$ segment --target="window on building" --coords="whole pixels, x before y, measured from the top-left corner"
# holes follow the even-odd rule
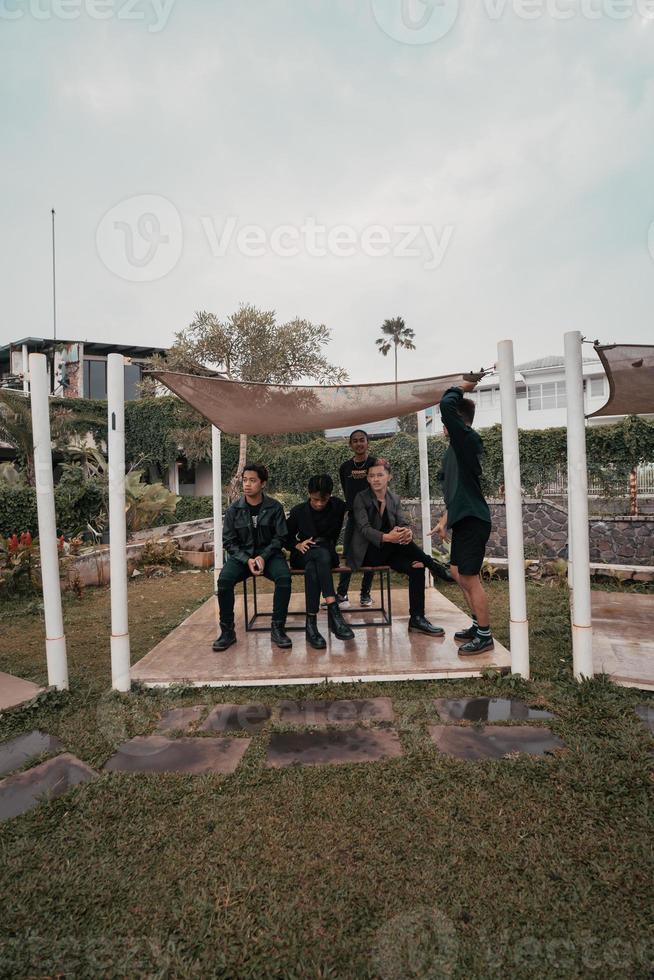
[[[125,397],[126,401],[139,399],[140,395],[137,386],[141,379],[142,366],[137,363],[125,364]]]
[[[481,409],[491,408],[494,405],[499,403],[499,388],[490,388],[488,389],[482,389],[478,391],[478,404]]]
[[[605,379],[602,377],[590,379],[590,398],[601,398],[605,397]]]
[[[84,397],[92,399],[97,399],[106,400],[107,396],[107,365],[106,360],[84,359]]]
[[[546,410],[566,407],[566,402],[565,381],[555,381],[528,385],[528,408],[530,411],[539,410]]]

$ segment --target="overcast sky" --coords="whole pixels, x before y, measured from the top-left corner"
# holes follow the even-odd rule
[[[3,75],[0,342],[52,334],[50,207],[57,210],[57,319],[60,338],[167,345],[201,308],[225,317],[243,301],[276,310],[280,320],[298,316],[326,324],[332,331],[331,359],[347,368],[353,381],[385,380],[392,376],[392,359],[379,356],[373,344],[384,318],[401,315],[417,335],[417,351],[400,355],[400,376],[408,378],[491,365],[498,340],[513,337],[517,362],[562,351],[562,333],[573,328],[604,341],[654,342],[654,1],[648,0],[463,0],[428,4],[418,0],[0,0],[0,71]]]

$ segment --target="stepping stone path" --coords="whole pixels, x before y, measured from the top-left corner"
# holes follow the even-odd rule
[[[9,776],[0,782],[0,820],[6,820],[28,811],[43,801],[48,801],[59,797],[78,784],[97,778],[97,772],[70,753],[64,753],[26,771]]]
[[[123,744],[104,766],[106,771],[205,774],[210,773],[230,774],[234,772],[250,743],[250,739],[210,738],[188,738],[168,739],[160,735],[138,736]]]
[[[47,753],[51,754],[62,751],[64,746],[58,739],[42,732],[37,730],[22,735],[0,745],[0,777],[21,767],[30,760]]]
[[[391,698],[380,697],[373,699],[343,700],[313,700],[297,702],[282,702],[279,719],[281,724],[310,726],[333,725],[350,725],[368,721],[381,722],[391,722],[395,719]]]
[[[489,759],[500,759],[511,753],[522,753],[541,756],[566,747],[564,743],[545,726],[505,726],[493,725],[480,730],[471,726],[439,725],[429,727],[430,737],[440,751],[444,754],[456,758],[470,760]]]
[[[515,700],[479,697],[460,699],[434,699],[434,703],[441,718],[446,721],[457,721],[464,720],[477,722],[482,721],[492,722],[514,720],[527,721],[552,719],[556,716],[546,710],[532,708],[523,702]]]
[[[271,717],[271,707],[260,704],[222,704],[216,705],[200,728],[201,731],[222,732],[244,732],[255,733],[259,731]]]
[[[204,705],[176,708],[168,711],[160,720],[157,726],[156,731],[160,733],[176,731],[176,730],[187,731],[192,725],[198,721],[204,710]]]
[[[649,731],[654,735],[654,705],[649,704],[637,705],[635,711],[638,716]]]
[[[402,756],[402,751],[399,736],[395,731],[354,728],[347,731],[272,733],[268,747],[266,766],[270,768],[283,768],[291,766],[298,766],[351,763],[356,762],[370,762]]]

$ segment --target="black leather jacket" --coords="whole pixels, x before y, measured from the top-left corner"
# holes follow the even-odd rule
[[[275,499],[264,494],[257,526],[258,538],[258,549],[255,553],[253,528],[249,510],[244,496],[230,506],[224,515],[223,528],[223,546],[228,555],[246,565],[249,559],[259,555],[266,561],[272,556],[281,552],[287,537],[287,529],[284,510],[281,504]]]

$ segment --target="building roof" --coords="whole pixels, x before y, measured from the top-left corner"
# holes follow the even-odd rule
[[[165,353],[168,348],[148,345],[140,345],[109,343],[81,340],[57,339],[56,344],[60,346],[76,343],[83,343],[85,352],[89,354],[101,355],[114,352],[123,354],[127,356],[137,356],[146,352],[151,353]],[[0,356],[6,353],[12,348],[18,348],[24,344],[33,350],[34,348],[51,347],[53,342],[52,338],[27,337],[0,346]]]
[[[535,370],[558,367],[564,367],[565,363],[563,356],[559,355],[550,355],[520,364],[516,365],[516,371]],[[597,363],[599,365],[597,358],[592,358],[584,357],[582,363]]]

